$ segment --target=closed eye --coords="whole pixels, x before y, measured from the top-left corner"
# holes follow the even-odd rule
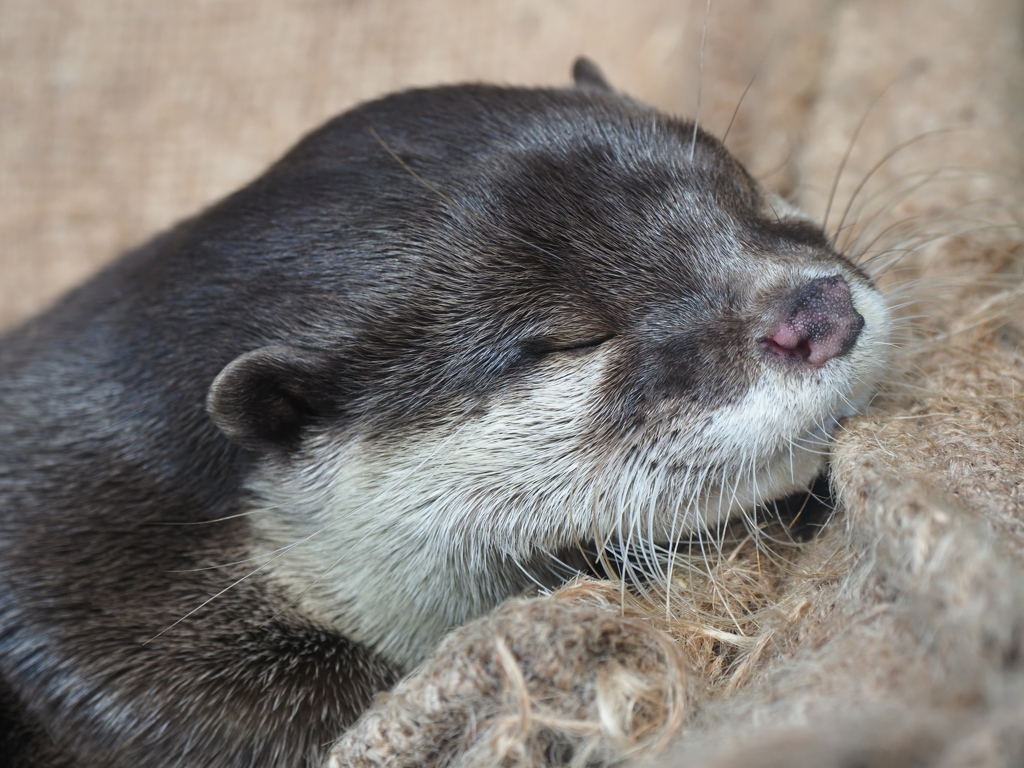
[[[536,337],[524,340],[519,343],[524,354],[535,357],[559,353],[579,353],[595,349],[614,337],[614,333],[606,333],[601,335],[577,338],[559,337]]]

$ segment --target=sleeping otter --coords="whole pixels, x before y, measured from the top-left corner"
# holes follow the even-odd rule
[[[819,471],[837,420],[865,405],[885,363],[889,312],[867,276],[833,249],[819,227],[759,186],[714,137],[611,90],[592,66],[580,63],[572,89],[522,89],[472,85],[408,91],[357,107],[312,133],[252,184],[139,248],[0,341],[0,617],[0,698],[14,762],[39,766],[301,766],[314,762],[369,701],[427,654],[443,633],[537,582],[548,584],[566,576],[565,553],[584,545],[617,552],[638,548],[657,577],[659,547],[807,485]]]

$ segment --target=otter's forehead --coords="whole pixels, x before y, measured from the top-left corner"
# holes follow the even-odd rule
[[[503,121],[490,112],[452,111],[424,117],[425,135],[381,123],[370,146],[404,196],[419,201],[418,215],[394,222],[374,268],[381,274],[371,307],[352,331],[354,368],[348,380],[361,383],[363,428],[372,421],[374,434],[431,428],[454,414],[474,414],[533,378],[556,357],[581,359],[607,342],[602,422],[622,424],[641,415],[636,403],[671,397],[707,408],[739,399],[756,381],[764,362],[757,342],[787,296],[816,276],[851,270],[828,246],[824,235],[804,221],[780,219],[764,201],[758,185],[712,136],[613,94],[582,100],[576,92],[528,92],[521,94],[529,103]],[[464,145],[442,164],[433,131],[461,114]]]
[[[402,94],[362,107],[307,140],[325,153],[337,153],[330,163],[371,167],[382,182],[376,195],[387,218],[374,222],[382,236],[373,250],[391,250],[395,259],[374,259],[383,283],[404,294],[418,286],[447,289],[448,281],[464,279],[461,289],[507,282],[513,289],[530,283],[531,297],[541,309],[548,299],[585,290],[588,298],[632,311],[637,301],[618,302],[626,282],[630,293],[697,295],[716,283],[738,284],[733,272],[758,272],[751,259],[797,262],[831,258],[824,235],[804,220],[780,218],[763,197],[759,186],[717,140],[692,126],[615,93],[572,90],[521,90],[477,86]],[[347,140],[341,147],[331,141],[336,131]],[[312,154],[301,146],[295,155]],[[404,207],[388,206],[399,199]]]

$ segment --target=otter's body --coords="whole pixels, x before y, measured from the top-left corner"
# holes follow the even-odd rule
[[[466,86],[403,93],[353,110],[313,133],[255,183],[127,256],[0,342],[0,690],[11,755],[37,766],[299,766],[314,761],[380,690],[426,655],[443,632],[558,571],[553,557],[582,541],[613,549],[672,540],[803,486],[817,473],[836,419],[865,403],[883,362],[888,316],[873,287],[806,220],[770,201],[716,140],[603,87],[593,73],[582,72],[580,88],[545,91]]]

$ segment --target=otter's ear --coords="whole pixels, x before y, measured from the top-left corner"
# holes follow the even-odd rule
[[[316,418],[329,412],[336,407],[337,377],[332,375],[337,367],[332,358],[320,351],[275,344],[239,356],[225,367],[211,385],[207,398],[207,410],[215,424],[234,442],[247,449],[262,452],[293,448],[297,443],[302,429]]]
[[[572,71],[572,76],[577,87],[586,87],[609,91],[613,90],[598,66],[592,61],[585,57],[578,57],[574,63]]]

